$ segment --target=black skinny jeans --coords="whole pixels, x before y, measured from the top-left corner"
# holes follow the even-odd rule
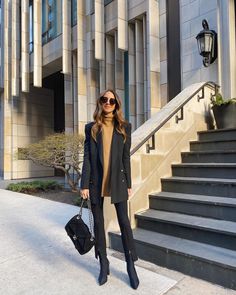
[[[122,241],[125,257],[130,253],[134,261],[138,260],[138,256],[137,256],[134,242],[133,235],[128,215],[127,205],[127,201],[123,201],[118,203],[114,203],[119,224],[120,228]],[[94,231],[96,243],[95,244],[95,257],[98,258],[98,252],[106,256],[106,242],[105,235],[104,222],[103,207],[104,199],[102,196],[101,198],[100,204],[91,204],[92,211],[94,220]]]

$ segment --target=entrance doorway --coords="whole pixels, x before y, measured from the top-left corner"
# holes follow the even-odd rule
[[[57,132],[63,132],[65,129],[65,113],[64,92],[64,77],[62,73],[58,72],[44,78],[43,81],[43,87],[46,88],[52,89],[54,93],[54,131]]]
[[[57,132],[64,132],[65,130],[65,112],[64,91],[64,75],[60,72],[56,72],[51,75],[44,78],[43,81],[43,87],[46,88],[52,89],[54,94],[54,131]],[[55,176],[64,176],[63,172],[61,170],[55,169]]]

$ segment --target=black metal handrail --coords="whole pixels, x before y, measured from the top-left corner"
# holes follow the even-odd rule
[[[155,138],[154,136],[157,131],[164,125],[175,115],[181,110],[181,118],[177,117],[176,118],[176,123],[178,123],[178,121],[183,119],[182,114],[183,116],[183,107],[194,97],[201,91],[202,91],[202,95],[198,97],[198,101],[199,101],[204,98],[204,89],[206,86],[215,90],[213,95],[215,95],[220,87],[219,85],[214,82],[210,81],[208,81],[201,86],[181,104],[175,109],[151,132],[143,139],[132,149],[130,154],[132,155],[141,147],[152,137],[152,145],[156,145],[155,144]],[[150,147],[148,143],[147,145],[147,152],[148,154],[151,149],[154,149],[154,146]]]

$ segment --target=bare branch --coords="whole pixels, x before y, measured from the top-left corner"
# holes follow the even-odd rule
[[[81,179],[80,164],[83,162],[80,159],[83,154],[84,136],[76,134],[55,133],[46,137],[38,142],[30,144],[26,147],[21,149],[18,153],[18,159],[30,160],[36,164],[48,167],[59,169],[64,172],[67,177],[68,183],[73,191],[78,191],[78,184],[80,177]],[[75,180],[71,178],[70,172],[73,168],[76,174]]]

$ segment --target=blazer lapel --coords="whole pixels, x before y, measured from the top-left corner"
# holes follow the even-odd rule
[[[103,167],[103,149],[102,136],[102,132],[98,132],[97,135],[97,149],[99,157],[102,167]]]

